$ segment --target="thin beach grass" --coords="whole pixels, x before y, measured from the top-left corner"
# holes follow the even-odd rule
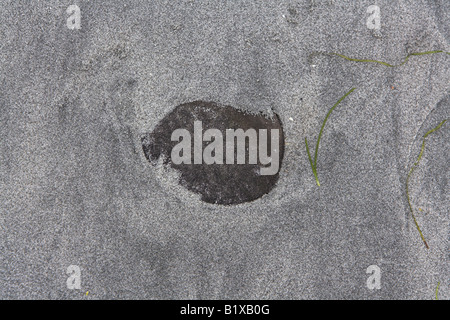
[[[408,174],[406,181],[406,191],[407,199],[410,211],[417,229],[427,249],[429,249],[429,247],[415,217],[413,208],[411,202],[409,192],[409,181],[414,170],[419,164],[424,152],[425,148],[425,142],[427,137],[432,133],[433,133],[441,128],[447,120],[443,120],[439,125],[432,129],[427,132],[423,137],[423,139],[420,153],[416,161],[411,168]]]
[[[305,136],[305,141],[306,149],[311,167],[316,181],[317,185],[320,186],[320,183],[318,178],[317,169],[317,162],[319,145],[322,134],[326,123],[331,113],[347,96],[353,92],[356,88],[353,88],[337,101],[337,102],[328,112],[324,120],[321,128],[319,134],[316,145],[314,157],[314,160],[312,160],[307,140]]]

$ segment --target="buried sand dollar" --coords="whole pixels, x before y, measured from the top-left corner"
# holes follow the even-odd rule
[[[143,150],[147,159],[155,166],[161,158],[164,165],[169,166],[179,172],[179,184],[191,191],[201,196],[201,200],[208,203],[227,205],[243,203],[255,200],[270,192],[274,187],[278,179],[284,152],[284,135],[279,117],[275,113],[269,117],[262,114],[252,114],[244,112],[229,106],[222,106],[212,102],[195,101],[178,106],[161,120],[151,133],[145,134],[142,138]]]

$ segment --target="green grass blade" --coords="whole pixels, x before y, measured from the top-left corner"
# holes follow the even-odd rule
[[[385,66],[393,68],[402,66],[407,63],[410,57],[412,56],[429,55],[427,54],[443,53],[450,54],[449,52],[445,52],[441,50],[434,50],[436,51],[417,52],[408,54],[403,61],[403,62],[397,65],[393,65],[382,61],[370,59],[361,59],[351,58],[342,54],[332,52],[327,54],[334,55],[335,55],[345,59],[349,61],[357,62],[376,63],[381,64]]]
[[[425,143],[427,136],[441,128],[447,120],[447,119],[442,121],[439,125],[432,129],[427,132],[423,137],[422,146],[421,145],[421,150],[417,159],[411,168],[408,174],[406,181],[406,191],[407,199],[410,211],[417,229],[427,249],[429,249],[429,247],[415,217],[413,208],[410,200],[409,189],[409,181],[412,174],[414,170],[419,164],[424,152],[425,148]]]
[[[435,294],[436,296],[435,300],[439,300],[438,297],[438,292],[440,284],[440,282],[438,282],[438,285],[437,285]]]
[[[320,185],[317,173],[317,165],[318,151],[321,138],[325,125],[331,113],[347,96],[353,92],[356,88],[353,88],[343,96],[338,101],[328,112],[324,120],[321,128],[319,134],[317,142],[314,156],[314,160],[312,160],[309,148],[307,141],[307,139],[305,136],[305,143],[308,156],[313,173],[314,174],[317,185],[320,186]]]
[[[347,96],[353,92],[356,88],[352,88],[349,92],[347,92],[344,96],[340,98],[337,102],[328,112],[324,120],[321,128],[319,134],[318,139],[316,145],[315,153],[314,158],[314,166],[317,167],[317,161],[319,145],[322,134],[326,123],[329,117],[332,112]]]
[[[429,134],[430,134],[438,130],[444,125],[447,120],[448,119],[446,119],[442,121],[438,126],[433,129],[429,130],[424,136],[425,139]]]
[[[406,185],[406,190],[407,198],[409,206],[410,211],[417,229],[427,249],[429,249],[429,247],[421,230],[415,217],[413,209],[411,203],[410,199],[408,186],[410,177],[415,167],[415,166],[411,168],[408,175]]]
[[[395,67],[395,66],[385,62],[376,60],[368,59],[361,59],[351,58],[341,54],[335,53],[330,53],[331,55],[335,55],[345,59],[349,61],[356,62],[364,62],[373,63],[377,63],[390,67]]]

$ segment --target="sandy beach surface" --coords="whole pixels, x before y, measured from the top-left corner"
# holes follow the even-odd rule
[[[405,187],[407,174],[419,156],[424,135],[450,116],[449,0],[386,1],[312,0],[221,1],[217,0],[87,1],[12,1],[0,0],[0,276],[0,299],[435,299],[436,286],[440,283],[439,300],[449,299],[449,165],[450,121],[426,138],[425,151],[409,182],[409,194],[414,213],[430,249],[425,248],[410,212]],[[199,196],[179,184],[176,172],[161,164],[154,166],[146,159],[141,142],[142,136],[152,131],[176,106],[198,100],[213,102],[253,114],[276,112],[283,126],[285,143],[283,160],[274,189],[256,200],[229,206],[202,202]],[[313,149],[326,113],[351,87],[356,89],[331,113],[323,132],[318,153],[317,170],[321,186],[317,186],[305,148],[305,136]],[[81,11],[80,28],[69,28],[67,8],[75,3]],[[79,266],[81,280],[79,289],[68,289],[68,266]],[[373,62],[350,61],[331,52],[357,59],[372,59],[398,66],[410,53],[444,51],[412,56],[402,66],[392,67]],[[368,266],[378,266],[381,273],[379,289],[368,286]],[[380,28],[374,28],[368,8],[375,4],[380,10]]]

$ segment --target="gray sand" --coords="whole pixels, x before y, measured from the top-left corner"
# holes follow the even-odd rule
[[[414,207],[424,209],[416,216],[431,249],[426,249],[412,220],[405,194],[405,178],[419,153],[423,135],[450,115],[449,56],[443,53],[412,57],[401,67],[389,68],[379,64],[352,62],[335,56],[309,55],[315,52],[337,52],[353,57],[400,63],[409,53],[433,50],[449,50],[449,0],[386,1],[291,0],[243,1],[160,0],[144,1],[3,1],[0,5],[0,271],[0,299],[411,299],[434,299],[436,286],[440,282],[439,299],[449,299],[449,159],[450,123],[428,137],[425,153],[411,180],[410,193]],[[274,110],[282,120],[287,142],[278,185],[267,195],[257,201],[233,206],[219,206],[201,202],[198,196],[179,186],[173,171],[152,167],[143,154],[140,137],[153,128],[176,105],[201,99],[253,112]],[[313,147],[327,110],[352,87],[358,88],[337,107],[328,121],[319,148],[318,170],[321,186],[317,188],[306,153],[303,139],[307,136]],[[75,2],[81,9],[81,30],[68,30],[66,8]],[[367,29],[367,6],[374,4],[381,8],[381,31]],[[81,267],[81,290],[68,290],[66,268],[72,264]],[[366,268],[377,264],[381,270],[381,289],[368,290]]]

